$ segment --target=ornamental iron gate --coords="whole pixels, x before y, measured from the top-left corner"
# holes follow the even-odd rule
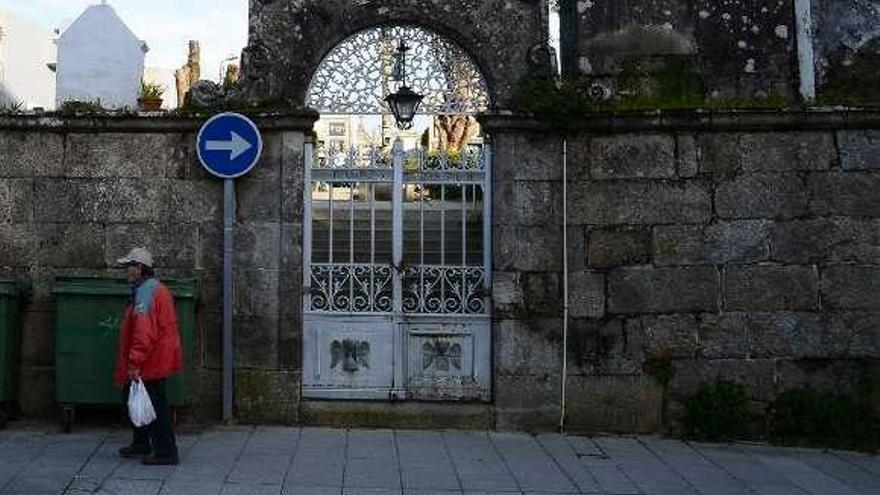
[[[491,244],[490,213],[491,155],[489,145],[472,146],[456,155],[418,150],[405,152],[399,139],[390,154],[367,148],[317,155],[313,143],[306,144],[304,255],[304,357],[303,396],[312,398],[454,400],[489,400],[491,392]]]

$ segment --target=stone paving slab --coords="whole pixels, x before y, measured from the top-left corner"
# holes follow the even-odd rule
[[[18,427],[14,424],[0,433],[0,495],[83,495],[87,494],[176,495],[552,495],[575,494],[656,495],[674,494],[873,495],[880,493],[880,457],[850,452],[779,448],[760,444],[719,444],[693,443],[648,436],[602,437],[462,431],[352,430],[285,427],[220,427],[196,434],[181,434],[178,439],[182,463],[175,467],[147,467],[132,459],[120,459],[116,451],[130,440],[126,431],[96,429],[65,435],[37,427]]]

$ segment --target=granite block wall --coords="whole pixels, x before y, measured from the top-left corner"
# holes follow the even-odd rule
[[[706,114],[585,118],[581,129],[554,130],[532,121],[496,116],[483,119],[496,151],[494,175],[496,409],[499,428],[550,428],[558,423],[561,404],[563,323],[563,214],[562,179],[563,141],[567,138],[568,188],[569,322],[566,420],[572,430],[661,431],[679,419],[684,399],[718,377],[743,381],[759,409],[786,388],[807,385],[849,393],[871,385],[880,355],[880,301],[874,296],[880,286],[880,155],[878,122],[849,120],[847,114],[821,113]]]
[[[124,277],[113,261],[136,244],[146,246],[155,254],[158,276],[197,278],[200,286],[193,362],[188,363],[192,378],[193,405],[188,412],[194,420],[218,418],[221,407],[221,303],[223,184],[203,170],[195,154],[195,136],[201,122],[193,119],[102,117],[64,120],[44,117],[13,116],[0,118],[0,275],[30,278],[35,290],[25,309],[20,402],[25,416],[50,417],[57,414],[54,392],[54,299],[51,293],[54,277],[68,275]],[[314,117],[307,115],[258,121],[264,133],[264,155],[252,174],[236,181],[237,219],[234,302],[237,376],[237,417],[243,421],[294,422],[298,411],[301,262],[302,187],[302,152],[305,132],[310,130]]]

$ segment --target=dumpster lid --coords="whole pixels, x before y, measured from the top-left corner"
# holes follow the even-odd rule
[[[23,291],[26,287],[25,283],[20,280],[3,278],[0,278],[0,295],[4,296],[17,297],[21,295]]]
[[[130,291],[129,284],[126,279],[116,278],[81,277],[57,277],[52,292],[59,295],[114,296],[128,296]],[[196,298],[197,290],[197,279],[184,279],[164,278],[158,277],[161,282],[168,286],[175,298]]]

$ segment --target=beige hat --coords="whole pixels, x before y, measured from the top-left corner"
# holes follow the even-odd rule
[[[139,263],[152,268],[153,266],[153,257],[144,247],[135,247],[125,256],[117,260],[117,263],[121,265],[126,265],[132,263]]]

